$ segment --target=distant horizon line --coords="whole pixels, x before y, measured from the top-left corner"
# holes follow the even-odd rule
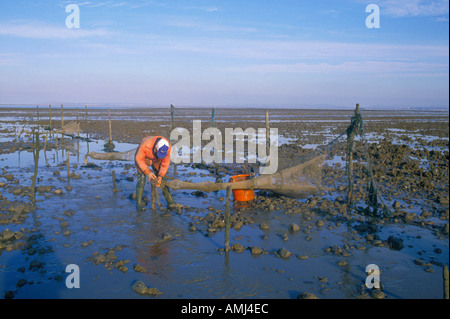
[[[157,105],[132,104],[124,103],[38,103],[34,104],[28,103],[0,103],[0,108],[25,108],[46,107],[50,106],[59,107],[62,105],[66,108],[92,107],[97,108],[111,108],[115,109],[132,108],[152,108],[159,109],[170,108],[171,104],[165,106]],[[257,109],[306,109],[304,110],[319,109],[346,110],[351,110],[355,108],[357,103],[352,106],[330,105],[321,104],[317,105],[305,105],[291,106],[281,105],[277,106],[251,105],[242,105],[216,106],[212,105],[208,106],[196,105],[174,105],[175,108],[193,108],[206,109],[210,108],[221,109],[231,109],[236,108]],[[449,111],[449,106],[376,106],[362,106],[359,102],[361,110],[438,110],[442,111],[443,110]]]

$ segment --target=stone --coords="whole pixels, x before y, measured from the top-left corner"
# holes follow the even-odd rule
[[[146,294],[148,290],[148,289],[145,284],[141,281],[138,281],[134,283],[132,287],[132,290],[139,294]]]
[[[296,298],[299,299],[320,299],[317,296],[311,293],[302,293]]]
[[[261,254],[262,252],[261,248],[257,247],[258,246],[254,246],[252,247],[251,248],[251,253],[254,254]]]
[[[401,250],[404,246],[403,241],[402,239],[391,236],[390,235],[387,241],[389,247],[394,250]]]
[[[238,253],[242,253],[244,250],[244,246],[243,248],[242,244],[238,243],[236,243],[232,245],[232,250]]]
[[[277,251],[277,252],[280,257],[286,259],[290,257],[291,255],[291,254],[286,248],[282,248]]]

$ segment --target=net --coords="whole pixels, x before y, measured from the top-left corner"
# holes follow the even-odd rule
[[[81,133],[82,131],[80,127],[80,122],[78,121],[74,121],[76,122],[71,122],[65,125],[60,129],[53,131],[56,133],[62,134],[69,135],[76,133]]]
[[[348,207],[352,207],[353,189],[353,167],[354,139],[357,134],[362,137],[368,167],[365,171],[369,181],[367,185],[367,198],[366,202],[369,207],[370,214],[380,216],[385,214],[390,216],[390,212],[379,195],[373,177],[364,133],[362,116],[359,112],[359,105],[357,105],[355,112],[351,118],[350,125],[339,135],[326,145],[321,145],[307,155],[286,161],[299,163],[280,170],[273,174],[266,174],[242,181],[229,183],[207,181],[203,182],[188,182],[175,179],[161,183],[174,190],[191,189],[207,192],[223,190],[228,188],[235,189],[251,189],[268,190],[281,195],[298,198],[304,198],[310,195],[314,195],[330,189],[322,185],[323,170],[325,159],[335,153],[337,149],[345,145],[341,140],[342,137],[347,136],[345,154],[346,159],[347,191],[347,199]],[[137,148],[124,152],[108,152],[104,153],[94,152],[88,153],[85,158],[85,165],[88,157],[100,160],[111,160],[134,161],[134,156]]]

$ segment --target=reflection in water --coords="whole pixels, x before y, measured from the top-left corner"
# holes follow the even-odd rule
[[[168,219],[160,216],[158,211],[138,211],[136,213],[138,217],[139,221],[135,221],[136,229],[133,246],[136,247],[136,258],[139,264],[140,265],[145,268],[150,277],[155,276],[167,279],[170,278],[170,275],[173,270],[171,256],[172,250],[171,243],[172,239],[168,230],[173,227],[170,223],[170,218]]]

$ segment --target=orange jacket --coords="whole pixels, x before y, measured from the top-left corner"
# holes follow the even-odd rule
[[[171,149],[171,145],[169,141],[165,138],[161,136],[150,136],[143,139],[138,148],[135,154],[135,162],[137,169],[145,175],[148,175],[150,172],[149,166],[153,165],[155,169],[158,169],[157,175],[163,177],[164,177],[167,171],[170,164]],[[163,138],[169,142],[169,147],[166,158],[162,159],[157,158],[153,151],[155,143],[158,138]]]

